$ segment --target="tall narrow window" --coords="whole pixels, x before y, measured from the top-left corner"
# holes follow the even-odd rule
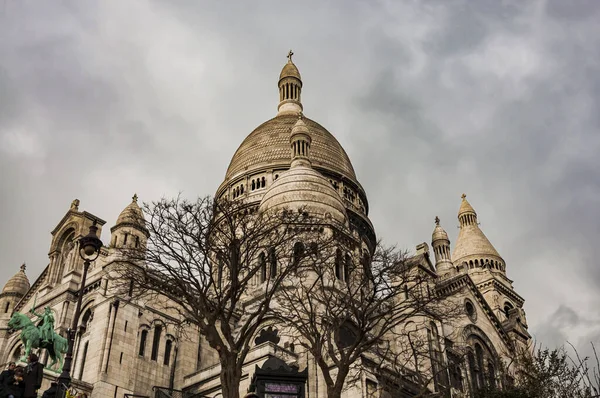
[[[342,254],[340,249],[336,249],[335,264],[335,275],[338,280],[342,280],[343,271],[342,270]]]
[[[147,330],[142,330],[141,332],[139,350],[138,355],[143,357],[145,355],[145,351],[146,343],[148,332]]]
[[[10,301],[9,300],[6,304],[5,309],[5,313],[8,313],[10,305]]]
[[[277,276],[277,256],[274,248],[271,248],[269,253],[270,269],[270,278],[273,278]]]
[[[81,380],[82,380],[82,378],[85,366],[86,359],[88,348],[88,344],[87,340],[84,346],[82,358],[82,362],[79,371],[79,375],[78,379]]]
[[[140,239],[139,236],[136,236],[135,239],[135,248],[139,248]]]
[[[259,256],[259,264],[260,270],[259,268],[260,278],[260,283],[266,282],[265,281],[267,277],[267,269],[266,258],[265,254],[261,252]]]
[[[164,361],[164,365],[168,365],[170,364],[170,360],[172,347],[172,342],[171,340],[167,340],[165,346]]]
[[[151,360],[155,360],[157,359],[160,341],[160,339],[162,331],[162,326],[158,325],[156,325],[154,331],[153,342],[151,356]]]
[[[349,254],[346,254],[345,256],[344,267],[344,279],[347,283],[349,281],[349,277],[352,269],[352,262],[351,258]]]
[[[124,234],[124,238],[123,245],[125,246],[127,244],[128,236],[130,234],[126,233]]]

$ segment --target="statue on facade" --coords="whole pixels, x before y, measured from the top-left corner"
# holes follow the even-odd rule
[[[49,369],[55,366],[58,361],[59,365],[58,372],[62,371],[64,359],[68,347],[68,343],[67,339],[57,334],[54,330],[54,317],[50,308],[45,306],[44,313],[40,314],[35,312],[35,300],[34,306],[30,312],[38,317],[43,319],[43,324],[38,328],[30,318],[16,311],[8,323],[9,328],[16,330],[21,330],[21,340],[25,349],[25,354],[20,360],[24,362],[34,348],[46,349],[51,359],[51,363],[46,367]]]

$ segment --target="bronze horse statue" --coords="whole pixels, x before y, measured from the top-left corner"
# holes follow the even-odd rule
[[[67,351],[68,345],[68,340],[52,331],[52,338],[47,341],[42,341],[42,334],[37,326],[25,315],[16,311],[8,323],[8,326],[12,329],[21,331],[20,337],[25,347],[25,356],[20,360],[25,361],[32,349],[39,348],[47,350],[52,362],[47,368],[51,368],[59,361],[58,373],[62,371],[64,356]]]

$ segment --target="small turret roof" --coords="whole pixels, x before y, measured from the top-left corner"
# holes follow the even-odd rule
[[[26,264],[21,264],[20,271],[7,281],[1,293],[14,293],[23,296],[26,294],[30,287],[30,283],[25,273]]]
[[[432,234],[432,242],[434,242],[440,240],[449,240],[448,236],[446,232],[441,226],[439,217],[436,216],[435,221],[436,225]]]
[[[136,193],[132,198],[132,202],[122,211],[117,219],[116,225],[127,223],[136,224],[143,224],[142,220],[144,219],[143,213],[137,202],[138,197]]]

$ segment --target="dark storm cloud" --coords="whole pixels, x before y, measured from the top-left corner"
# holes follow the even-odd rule
[[[587,319],[600,302],[597,291],[600,280],[594,247],[598,231],[600,196],[597,153],[600,149],[600,77],[600,5],[596,2],[448,1],[379,1],[281,3],[277,2],[114,2],[6,3],[0,11],[0,213],[3,222],[0,237],[1,284],[18,269],[21,260],[29,261],[28,275],[34,279],[46,263],[50,232],[77,196],[82,208],[108,220],[102,239],[109,241],[108,230],[135,191],[146,201],[183,192],[187,197],[214,193],[236,148],[253,128],[276,114],[277,78],[290,46],[304,81],[303,100],[306,114],[329,128],[346,149],[370,201],[371,217],[380,237],[408,248],[429,240],[436,214],[451,237],[455,239],[460,194],[466,192],[479,215],[480,225],[507,262],[508,275],[525,298],[530,330],[547,332],[539,338],[555,345],[565,338],[564,326],[547,321],[568,308],[580,319]],[[572,323],[581,336],[598,336],[587,323]]]

